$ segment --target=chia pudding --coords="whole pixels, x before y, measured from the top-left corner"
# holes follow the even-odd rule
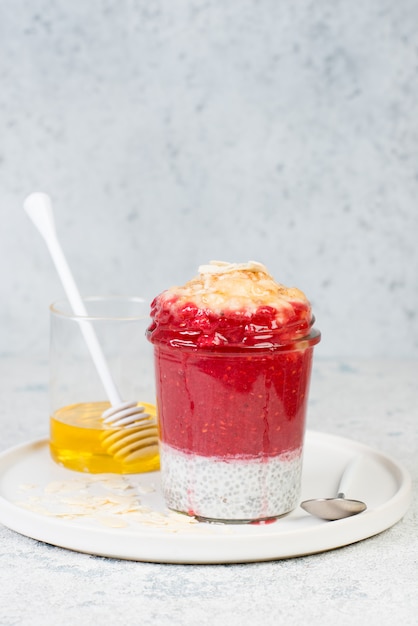
[[[307,403],[314,345],[320,341],[320,333],[313,328],[314,319],[309,301],[301,291],[278,284],[262,264],[254,262],[242,264],[212,262],[199,268],[199,275],[181,287],[172,287],[155,298],[151,307],[152,322],[147,332],[148,339],[154,344],[162,487],[167,507],[202,519],[237,523],[273,519],[289,512],[297,506],[300,495],[303,444]]]

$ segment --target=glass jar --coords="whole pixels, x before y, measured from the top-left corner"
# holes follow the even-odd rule
[[[145,446],[143,435],[139,446],[139,436],[133,439],[135,424],[115,426],[104,424],[103,414],[110,406],[110,400],[96,368],[82,330],[92,332],[106,361],[116,395],[125,401],[132,401],[145,408],[145,412],[155,417],[155,387],[153,369],[152,348],[145,338],[145,333],[149,320],[149,303],[139,297],[93,297],[83,300],[88,315],[73,315],[69,302],[64,300],[52,304],[50,308],[51,323],[50,338],[50,453],[55,462],[75,471],[94,473],[137,473],[159,469],[158,436],[154,418],[153,437]]]
[[[194,347],[178,341],[157,341],[148,330],[148,339],[154,343],[154,357],[156,373],[156,391],[159,425],[162,488],[167,505],[171,509],[193,515],[202,520],[241,523],[273,519],[288,513],[297,506],[300,495],[304,433],[313,353],[313,348],[320,340],[320,333],[311,327],[309,335],[282,344],[272,342],[255,346]]]

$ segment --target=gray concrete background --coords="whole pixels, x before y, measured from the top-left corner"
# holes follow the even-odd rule
[[[169,285],[182,283],[196,273],[197,266],[214,258],[239,262],[253,259],[265,263],[278,281],[302,288],[311,300],[324,338],[317,351],[321,356],[413,357],[418,354],[417,304],[418,166],[417,2],[410,0],[369,0],[359,5],[338,0],[279,2],[273,0],[228,2],[182,0],[166,1],[104,1],[0,0],[0,354],[44,354],[48,341],[48,304],[63,293],[43,243],[22,210],[24,196],[38,189],[52,194],[58,231],[83,294],[138,294],[151,298]]]

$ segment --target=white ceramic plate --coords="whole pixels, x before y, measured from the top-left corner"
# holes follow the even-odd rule
[[[404,467],[389,457],[360,443],[332,435],[307,431],[305,444],[302,500],[317,497],[330,497],[335,495],[342,472],[352,456],[360,455],[361,462],[346,496],[367,502],[367,511],[353,517],[333,522],[326,522],[310,516],[299,507],[289,515],[268,524],[255,525],[189,523],[189,518],[176,514],[169,516],[162,499],[159,486],[159,472],[122,477],[81,474],[58,466],[50,459],[47,440],[35,441],[11,449],[0,455],[0,522],[18,533],[57,546],[94,555],[149,562],[206,564],[213,563],[233,563],[270,560],[311,554],[333,549],[366,539],[394,525],[407,512],[411,495],[411,479]],[[128,511],[133,495],[146,513]]]

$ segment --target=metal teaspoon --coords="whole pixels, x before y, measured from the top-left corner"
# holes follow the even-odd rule
[[[355,456],[347,465],[340,479],[337,496],[332,498],[321,498],[306,500],[302,502],[300,506],[306,511],[312,515],[328,521],[332,521],[341,519],[358,514],[366,510],[367,506],[364,502],[357,500],[349,499],[345,497],[345,492],[354,471],[359,461],[359,457]]]

